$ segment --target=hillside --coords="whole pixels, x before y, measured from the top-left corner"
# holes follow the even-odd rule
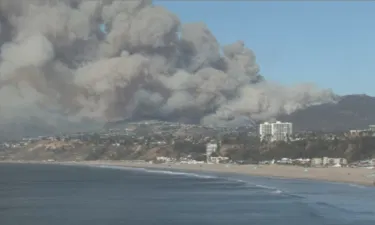
[[[284,115],[277,117],[278,120],[291,122],[293,123],[294,131],[324,131],[328,132],[337,131],[346,131],[350,129],[365,129],[371,124],[375,124],[375,97],[364,95],[348,95],[343,97],[335,104],[325,104],[313,106],[302,110],[299,110],[289,115]],[[88,126],[89,123],[79,124],[81,123],[76,124],[64,122],[60,122],[58,127],[51,125],[40,119],[36,118],[32,118],[28,120],[21,120],[16,123],[2,123],[0,126],[0,140],[18,139],[22,137],[29,136],[50,135],[72,131],[96,130],[100,128],[101,124],[92,124],[92,126]],[[129,122],[125,120],[107,124],[106,128],[118,128]]]
[[[348,95],[343,97],[335,104],[325,104],[313,106],[302,110],[297,111],[289,115],[284,115],[279,117],[278,120],[292,122],[295,131],[303,131],[307,130],[322,131],[343,131],[351,129],[363,129],[367,128],[369,124],[375,124],[375,97],[364,95]]]
[[[100,138],[96,135],[87,138],[64,140],[57,139],[53,140],[36,140],[27,142],[13,143],[7,147],[5,145],[0,148],[0,161],[5,160],[47,160],[52,159],[58,161],[130,160],[154,160],[159,156],[169,157],[177,159],[188,158],[200,161],[205,160],[205,144],[204,140],[199,141],[195,140],[180,139],[175,137],[168,141],[168,137],[157,140],[153,137],[149,136],[142,139],[129,137],[125,139],[122,137],[116,137]],[[259,162],[263,160],[280,159],[285,157],[294,159],[301,158],[328,157],[336,157],[345,158],[350,162],[354,162],[360,160],[370,159],[375,157],[375,137],[371,136],[357,137],[351,138],[340,136],[333,139],[328,139],[322,136],[312,137],[307,137],[303,139],[289,142],[261,143],[257,137],[250,137],[246,135],[236,135],[232,136],[224,136],[220,145],[218,155],[225,156],[235,161]]]

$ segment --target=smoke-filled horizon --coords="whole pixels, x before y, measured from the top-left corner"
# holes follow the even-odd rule
[[[78,0],[0,0],[0,43],[1,47],[0,64],[0,124],[16,122],[20,124],[36,120],[41,121],[57,129],[69,128],[71,123],[84,125],[134,118],[158,118],[170,120],[197,121],[206,125],[234,125],[253,120],[263,120],[275,117],[281,113],[288,113],[313,105],[334,101],[335,95],[329,90],[323,90],[311,84],[304,84],[288,87],[268,81],[261,76],[254,52],[245,46],[245,42],[239,41],[222,47],[204,23],[194,23],[182,24],[177,15],[160,6],[153,5],[151,0],[128,1],[124,0],[104,0],[100,1]]]

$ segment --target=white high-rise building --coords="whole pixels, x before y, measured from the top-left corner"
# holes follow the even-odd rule
[[[272,124],[272,141],[286,141],[288,136],[292,134],[292,123],[282,122],[277,121],[277,122]]]
[[[267,123],[267,122],[260,125],[260,135],[262,140],[263,140],[268,137],[269,137],[271,141],[286,141],[288,136],[292,134],[292,123],[278,121],[274,123]]]
[[[267,122],[266,122],[262,124],[260,124],[260,131],[259,129],[261,140],[264,140],[269,137],[271,138],[272,136],[272,124]]]

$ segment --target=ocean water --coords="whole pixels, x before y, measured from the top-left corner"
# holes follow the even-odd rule
[[[106,166],[77,166],[0,164],[0,225],[7,225],[125,225],[189,225],[223,224],[269,225],[336,225],[375,225],[375,188],[356,185],[298,180],[253,177],[234,175],[203,174],[175,171],[144,169],[128,169]]]

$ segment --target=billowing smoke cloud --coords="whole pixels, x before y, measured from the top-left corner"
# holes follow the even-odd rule
[[[298,109],[312,105],[333,101],[334,96],[330,91],[318,89],[312,85],[306,84],[293,87],[285,87],[266,81],[260,74],[255,55],[241,40],[226,46],[221,46],[205,24],[201,23],[182,24],[177,16],[162,7],[153,5],[151,0],[128,1],[124,0],[105,0],[99,1],[77,0],[0,0],[0,7],[0,123],[29,121],[37,118],[61,130],[63,126],[72,127],[67,121],[78,124],[85,120],[85,124],[102,123],[115,120],[138,118],[156,118],[195,121],[210,125],[241,124],[245,121],[269,119],[281,113],[290,113]]]

